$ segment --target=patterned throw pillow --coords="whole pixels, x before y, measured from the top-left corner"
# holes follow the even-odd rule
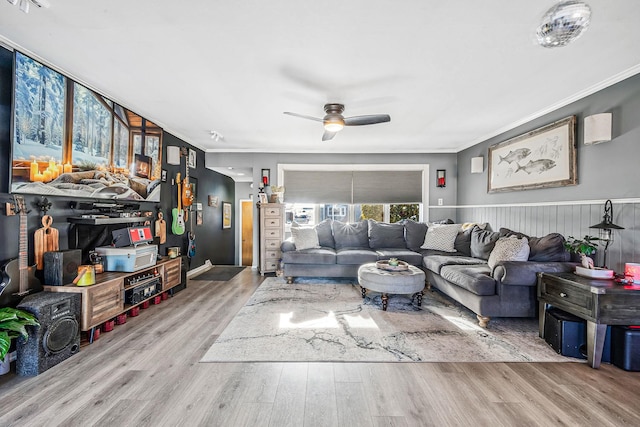
[[[292,239],[294,243],[297,251],[298,250],[317,248],[321,247],[319,244],[318,235],[316,229],[312,227],[292,227],[291,230],[292,235]]]
[[[488,260],[488,266],[493,269],[499,261],[527,261],[528,259],[530,250],[527,238],[518,239],[515,235],[510,237],[502,237],[497,240]]]
[[[429,226],[426,233],[424,242],[420,249],[426,249],[437,250],[445,252],[454,252],[456,251],[454,246],[456,237],[460,228],[460,224],[444,225],[434,224]]]

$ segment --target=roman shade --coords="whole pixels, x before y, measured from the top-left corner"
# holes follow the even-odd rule
[[[422,203],[422,191],[423,175],[422,171],[385,171],[381,170],[371,171],[295,171],[285,170],[283,177],[284,185],[286,189],[286,200],[290,203],[333,203],[356,204],[392,203]]]

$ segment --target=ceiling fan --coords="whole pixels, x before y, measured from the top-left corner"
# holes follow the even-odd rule
[[[284,114],[316,121],[322,122],[325,131],[322,138],[322,141],[332,140],[336,133],[343,129],[344,126],[356,126],[367,125],[390,122],[390,116],[386,114],[367,115],[350,117],[345,118],[342,114],[344,111],[344,105],[336,103],[329,103],[324,105],[324,110],[326,114],[323,119],[291,112],[284,112]]]

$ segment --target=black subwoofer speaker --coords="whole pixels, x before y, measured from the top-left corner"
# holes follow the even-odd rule
[[[81,301],[80,294],[70,293],[42,292],[25,297],[17,307],[31,313],[37,318],[40,323],[40,327],[27,326],[29,336],[27,340],[21,338],[17,340],[17,353],[16,370],[18,375],[29,376],[37,375],[56,365],[79,351],[80,345],[80,307]]]
[[[73,249],[71,250],[45,252],[43,257],[44,263],[44,280],[46,285],[56,286],[60,286],[72,283],[78,273],[78,266],[81,265],[82,257],[82,251],[79,249]]]

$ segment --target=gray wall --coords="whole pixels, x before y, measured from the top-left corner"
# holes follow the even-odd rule
[[[588,234],[597,235],[589,226],[599,223],[602,219],[604,200],[612,199],[614,203],[614,215],[613,222],[626,228],[615,235],[616,241],[609,250],[609,267],[621,272],[625,262],[640,262],[640,133],[640,75],[637,75],[505,133],[458,153],[458,163],[457,220],[461,222],[474,221],[488,221],[494,229],[505,226],[537,237],[556,230],[566,236],[581,237]],[[488,147],[494,144],[522,134],[571,115],[577,115],[577,139],[578,185],[565,187],[487,194],[487,163]],[[587,146],[583,144],[583,117],[602,112],[613,112],[613,140],[602,144]],[[471,157],[484,156],[485,169],[482,175],[471,175],[470,170]]]

